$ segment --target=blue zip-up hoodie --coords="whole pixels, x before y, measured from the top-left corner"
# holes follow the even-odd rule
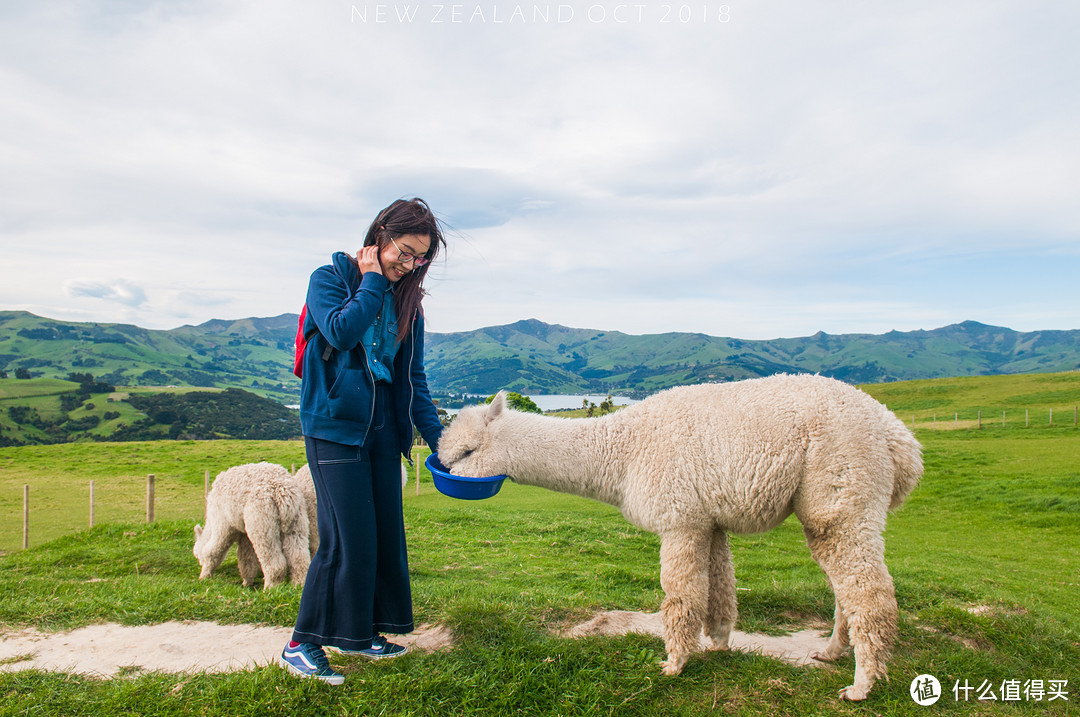
[[[370,430],[374,409],[374,382],[362,342],[364,332],[378,314],[389,280],[374,271],[361,275],[354,259],[344,252],[336,252],[331,263],[314,271],[309,282],[304,332],[311,335],[304,353],[300,411],[303,435],[349,445],[364,445]],[[400,345],[394,360],[393,392],[397,419],[397,433],[402,454],[410,460],[414,424],[433,451],[437,446],[442,427],[428,388],[423,358],[424,336],[423,315],[417,311],[409,334]]]

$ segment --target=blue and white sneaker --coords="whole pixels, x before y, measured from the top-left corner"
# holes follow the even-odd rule
[[[295,647],[286,646],[280,658],[280,662],[291,672],[302,677],[318,679],[331,685],[342,685],[345,677],[331,668],[324,651],[321,646],[310,643],[302,643]]]
[[[371,647],[361,650],[353,650],[335,647],[330,647],[343,655],[350,656],[359,656],[375,660],[395,657],[400,656],[408,652],[408,647],[387,641],[382,635],[377,635],[373,638]]]

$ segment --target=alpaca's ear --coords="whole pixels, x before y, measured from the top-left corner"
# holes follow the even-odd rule
[[[203,529],[202,528],[198,523],[194,527],[194,532],[196,540],[197,540],[201,537]]]
[[[488,423],[500,416],[506,409],[506,392],[501,390],[500,390],[490,404],[486,414],[486,419]]]

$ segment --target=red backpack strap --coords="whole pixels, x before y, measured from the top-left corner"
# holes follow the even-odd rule
[[[300,312],[296,337],[294,341],[294,363],[293,372],[297,377],[302,378],[303,372],[303,361],[307,346],[312,336],[318,333],[318,327],[314,325],[306,332],[304,329],[307,313],[307,307],[305,303]],[[328,342],[320,358],[325,361],[329,360],[335,349]]]
[[[307,313],[306,302],[300,312],[297,331],[294,343],[294,363],[293,372],[297,377],[302,378],[303,370],[303,360],[309,336],[304,333],[304,325]]]

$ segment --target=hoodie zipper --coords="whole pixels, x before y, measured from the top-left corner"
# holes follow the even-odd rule
[[[407,379],[409,387],[408,422],[410,429],[413,427],[411,412],[414,395],[414,389],[412,381],[412,363],[414,355],[416,339],[415,334],[417,325],[418,310],[415,310],[411,330],[412,334],[410,344],[409,362],[407,363],[408,375]],[[411,448],[413,441],[412,431],[410,430],[409,447],[408,453],[405,458],[411,468],[414,464],[411,455]]]
[[[374,421],[374,416],[376,399],[375,392],[375,382],[367,358],[366,350],[361,342],[359,346],[361,350],[364,359],[363,363],[367,373],[371,387],[371,403],[367,428],[361,445],[366,445],[368,436],[370,434],[371,426]]]

